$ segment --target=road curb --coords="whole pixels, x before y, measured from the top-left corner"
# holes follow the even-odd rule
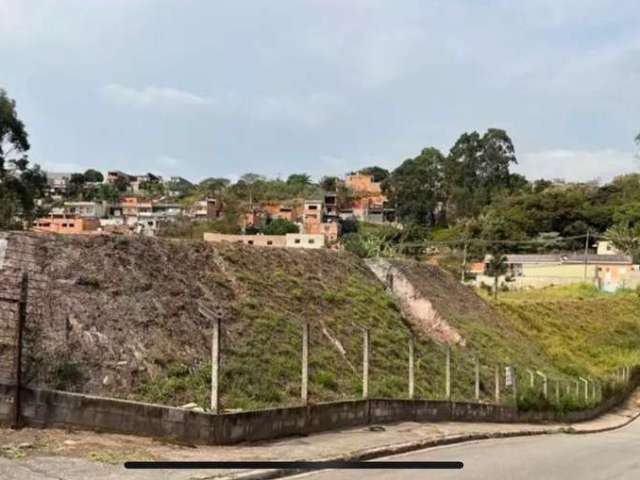
[[[382,446],[338,456],[312,459],[318,461],[365,461],[430,448],[474,441],[504,438],[510,438],[543,435],[565,433],[577,435],[599,433],[616,430],[625,427],[640,417],[640,411],[619,424],[605,428],[582,430],[578,431],[569,426],[559,426],[538,430],[505,431],[451,435],[447,437],[423,439],[418,441]],[[269,480],[296,475],[307,472],[307,470],[276,469],[272,470],[262,470],[236,474],[211,476],[205,479],[227,480]]]
[[[364,461],[429,448],[473,441],[524,436],[531,436],[558,433],[562,432],[565,427],[556,427],[547,429],[539,430],[509,431],[452,435],[447,437],[423,439],[418,441],[399,444],[393,444],[337,456],[312,459],[316,461]],[[307,472],[309,470],[281,469],[261,470],[237,474],[212,476],[202,480],[211,479],[221,480],[225,479],[234,480],[268,480],[296,475]]]

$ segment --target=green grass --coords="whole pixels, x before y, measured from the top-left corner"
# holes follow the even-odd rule
[[[370,358],[370,396],[404,398],[408,395],[408,343],[410,331],[396,302],[355,256],[317,251],[299,252],[283,249],[255,249],[230,247],[220,249],[229,273],[233,275],[237,284],[228,306],[231,320],[223,325],[221,380],[222,406],[228,409],[248,409],[299,404],[302,336],[302,323],[310,323],[310,400],[314,402],[356,398],[361,395],[363,328],[370,328],[372,347]],[[527,383],[526,369],[542,370],[552,378],[568,379],[577,375],[602,379],[622,364],[640,364],[640,316],[640,299],[633,291],[607,295],[587,286],[545,288],[537,291],[504,293],[481,312],[455,303],[456,292],[443,287],[438,293],[447,308],[447,319],[465,339],[466,345],[453,347],[453,399],[472,400],[474,384],[474,358],[481,359],[481,399],[492,402],[495,366],[514,365],[520,386]],[[206,409],[210,393],[210,363],[198,358],[191,363],[170,361],[160,373],[147,379],[135,394],[135,398],[160,403],[176,405],[194,401]],[[415,373],[417,398],[442,399],[445,393],[445,349],[423,333],[417,332]],[[536,396],[523,392],[523,408],[545,408]],[[583,408],[568,396],[554,409]],[[514,403],[507,390],[503,394],[504,403]],[[469,300],[468,293],[457,300],[463,303]]]

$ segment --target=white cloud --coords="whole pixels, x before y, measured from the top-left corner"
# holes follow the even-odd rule
[[[587,181],[597,179],[608,181],[618,175],[639,170],[637,160],[632,152],[626,152],[613,149],[590,150],[574,150],[556,149],[522,154],[518,156],[519,164],[515,170],[525,175],[530,179],[549,178],[561,178],[571,181]]]
[[[212,97],[204,97],[187,91],[164,87],[149,86],[142,89],[138,89],[118,84],[110,84],[103,88],[107,98],[116,104],[144,110],[159,109],[179,110],[197,108],[205,108],[214,113],[226,116],[243,117],[265,122],[292,122],[310,127],[324,125],[342,105],[340,98],[332,94],[324,92],[314,92],[302,95],[296,94],[253,96],[242,95],[235,92],[228,92]]]
[[[109,84],[104,89],[105,93],[109,99],[116,103],[142,109],[167,108],[181,108],[206,107],[212,104],[212,100],[190,92],[173,88],[163,87],[149,86],[142,89],[138,89],[118,84]]]

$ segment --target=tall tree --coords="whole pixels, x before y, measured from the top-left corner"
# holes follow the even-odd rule
[[[390,174],[388,170],[378,166],[371,166],[359,170],[360,175],[361,174],[374,176],[373,177],[374,182],[381,182],[385,180]]]
[[[397,215],[403,222],[431,225],[436,224],[437,212],[443,198],[442,181],[445,156],[438,150],[432,147],[423,149],[421,153],[415,158],[406,160],[390,174],[383,184],[383,188],[389,197],[391,204],[395,206]]]
[[[18,226],[15,221],[19,217],[30,221],[34,208],[34,197],[41,195],[46,185],[46,176],[37,165],[30,169],[27,153],[30,147],[28,136],[24,123],[20,120],[17,114],[15,101],[9,98],[4,90],[0,88],[0,228],[14,228]]]
[[[489,204],[498,190],[510,188],[513,181],[513,188],[521,188],[525,185],[521,177],[512,175],[509,170],[511,164],[516,163],[515,150],[511,140],[507,133],[501,129],[488,129],[486,133],[482,136],[477,132],[466,133],[462,134],[451,149],[447,158],[444,176],[447,201],[447,212],[449,216],[463,217],[477,215],[483,207]]]
[[[287,178],[286,183],[290,185],[296,185],[305,186],[311,184],[311,178],[308,174],[303,173],[299,174],[292,174]]]
[[[104,178],[102,173],[100,171],[93,169],[88,169],[84,172],[83,176],[87,182],[99,183],[103,182]]]

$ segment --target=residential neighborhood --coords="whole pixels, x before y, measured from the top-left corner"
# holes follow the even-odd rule
[[[261,480],[285,478],[368,480],[630,480],[640,478],[640,81],[640,4],[631,0],[566,1],[292,0],[231,2],[196,0],[0,0],[0,480]]]

